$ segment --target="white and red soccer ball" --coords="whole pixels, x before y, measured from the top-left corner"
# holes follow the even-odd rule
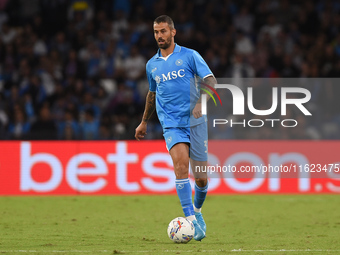
[[[176,243],[187,243],[194,237],[195,229],[193,223],[189,220],[183,217],[178,217],[170,221],[167,231],[168,235],[170,239],[171,240]]]

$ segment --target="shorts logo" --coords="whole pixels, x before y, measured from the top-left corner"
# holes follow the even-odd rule
[[[181,59],[177,59],[175,63],[178,67],[179,66],[183,64],[183,61]]]
[[[161,80],[160,76],[156,75],[155,78],[155,82],[156,80],[157,86],[159,84]]]
[[[167,142],[170,143],[171,143],[172,139],[171,135],[170,137],[167,138]]]

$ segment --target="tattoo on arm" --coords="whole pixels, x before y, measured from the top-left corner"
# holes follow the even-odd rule
[[[146,98],[146,103],[144,112],[142,120],[143,122],[147,122],[150,118],[155,109],[155,97],[156,93],[154,92],[149,91]]]

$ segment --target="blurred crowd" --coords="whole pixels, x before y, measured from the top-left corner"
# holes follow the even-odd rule
[[[340,77],[340,1],[334,0],[297,1],[287,0],[196,0],[189,1],[175,0],[99,0],[0,0],[0,139],[75,140],[134,139],[134,131],[141,119],[148,87],[145,72],[145,63],[157,52],[157,45],[153,37],[152,22],[158,15],[167,14],[173,18],[177,32],[175,40],[178,44],[197,50],[204,58],[216,77],[242,78],[259,77],[265,78],[318,77]],[[210,139],[340,139],[340,85],[316,83],[309,87],[313,96],[311,106],[314,113],[312,119],[298,115],[300,126],[293,131],[275,132],[267,128],[255,130],[239,129],[210,133]],[[162,139],[162,129],[155,113],[149,123],[147,139]],[[271,103],[270,96],[259,102],[259,108]],[[266,85],[261,85],[257,91],[269,92]]]

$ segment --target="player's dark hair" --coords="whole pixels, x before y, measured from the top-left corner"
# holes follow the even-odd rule
[[[161,23],[167,23],[169,25],[170,29],[174,29],[175,27],[174,28],[174,23],[172,19],[168,16],[166,15],[162,15],[158,17],[154,20],[154,23],[158,24]]]

